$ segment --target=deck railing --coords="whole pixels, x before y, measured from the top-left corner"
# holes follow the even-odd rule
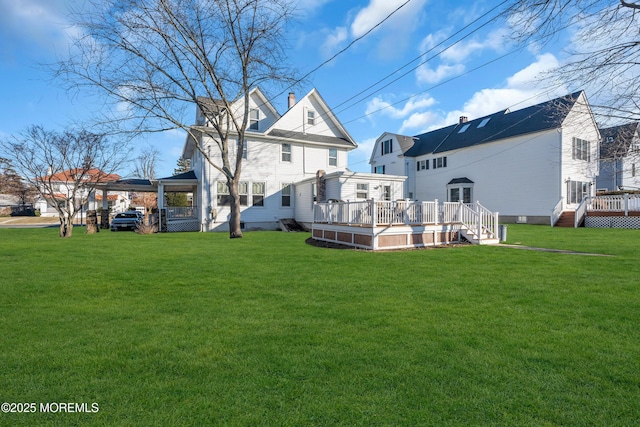
[[[438,224],[438,201],[428,202],[400,201],[377,201],[373,200],[350,202],[316,203],[314,210],[314,223],[334,223],[358,226],[393,225]]]
[[[640,194],[628,194],[626,193],[621,195],[616,195],[596,196],[590,199],[590,202],[587,208],[589,211],[600,212],[625,212],[625,215],[628,215],[629,211],[640,211]]]
[[[178,219],[192,219],[197,218],[197,207],[192,206],[192,207],[166,207],[167,213],[167,220]]]
[[[465,204],[458,202],[448,202],[440,203],[436,200],[423,202],[409,201],[382,201],[369,200],[360,202],[350,202],[316,203],[314,210],[314,223],[337,224],[370,227],[392,225],[420,225],[446,223],[461,223],[481,235],[485,234],[493,238],[497,235],[498,220],[497,215],[484,207],[478,202],[471,204]]]

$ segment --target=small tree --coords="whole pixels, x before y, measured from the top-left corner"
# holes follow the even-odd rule
[[[124,145],[112,143],[107,137],[89,132],[85,130],[56,132],[47,130],[40,126],[31,126],[19,135],[13,135],[1,141],[0,145],[13,163],[22,179],[36,188],[40,196],[50,202],[58,213],[60,220],[59,237],[71,237],[74,219],[77,213],[76,203],[83,205],[98,183],[108,180],[113,172],[122,165],[128,154]]]
[[[191,168],[191,163],[189,159],[186,159],[182,157],[180,157],[177,162],[177,166],[174,170],[174,175],[177,175],[188,172]]]
[[[245,132],[249,122],[249,94],[252,89],[261,85],[291,84],[296,82],[285,56],[286,26],[293,13],[293,0],[103,0],[90,2],[91,6],[88,13],[75,10],[77,37],[70,59],[60,62],[57,72],[70,89],[96,90],[99,95],[106,95],[118,106],[117,113],[105,119],[128,132],[155,132],[171,129],[183,129],[195,143],[195,147],[210,164],[226,178],[231,200],[231,210],[229,223],[230,237],[242,237],[240,222],[240,197],[238,189],[241,174]],[[204,116],[207,127],[191,127],[194,105]],[[202,137],[203,133],[217,152],[210,155]],[[234,110],[235,101],[241,101],[241,111]]]
[[[18,197],[21,206],[33,205],[38,195],[37,189],[32,185],[26,183],[14,169],[9,159],[0,157],[0,194],[7,194]]]

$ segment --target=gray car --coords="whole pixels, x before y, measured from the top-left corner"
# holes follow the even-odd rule
[[[141,222],[143,218],[142,213],[135,211],[129,211],[127,212],[118,213],[113,219],[110,226],[111,231],[128,230],[135,230]]]

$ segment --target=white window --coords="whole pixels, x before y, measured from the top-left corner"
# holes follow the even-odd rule
[[[248,144],[246,140],[244,140],[242,154],[242,159],[247,159],[248,155]]]
[[[583,199],[583,198],[589,194],[589,182],[569,181],[567,185],[567,197],[568,203],[575,204],[580,203]]]
[[[338,162],[338,158],[337,149],[329,149],[329,165],[332,166],[337,166]]]
[[[417,165],[417,171],[430,169],[429,168],[429,161],[427,160],[421,160],[416,163]]]
[[[573,137],[572,142],[572,158],[578,160],[590,161],[590,142],[585,140]]]
[[[315,111],[309,110],[307,112],[307,124],[310,125],[315,125]]]
[[[392,140],[390,139],[381,142],[381,154],[383,155],[388,154],[392,152]]]
[[[436,158],[433,159],[433,167],[434,169],[438,168],[442,168],[447,167],[447,158],[445,155],[444,157],[440,157]]]
[[[217,181],[217,206],[230,206],[231,202],[231,197],[229,193],[229,189],[225,181]]]
[[[281,160],[284,162],[291,162],[291,144],[285,143],[284,142],[281,146]]]
[[[365,199],[365,200],[369,198],[368,193],[368,183],[358,183],[356,187],[356,198],[359,199]]]
[[[252,185],[252,206],[264,206],[265,184],[264,182],[253,182]]]
[[[390,185],[386,185],[384,186],[383,187],[383,192],[382,197],[384,201],[390,201],[391,199],[391,187]]]
[[[281,206],[284,207],[290,207],[291,205],[291,197],[292,191],[291,193],[292,184],[288,183],[284,184],[282,184],[281,197]]]
[[[248,204],[248,182],[239,182],[238,185],[238,189],[240,201],[240,205],[243,206],[247,206]]]
[[[259,110],[257,109],[250,109],[249,114],[249,129],[252,130],[259,130]]]

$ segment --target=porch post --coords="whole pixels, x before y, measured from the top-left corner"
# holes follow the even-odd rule
[[[440,207],[438,199],[434,199],[434,217],[435,225],[438,225],[439,221],[439,215]]]
[[[102,190],[102,205],[101,222],[100,226],[104,229],[108,229],[109,227],[109,222],[108,199],[108,192],[105,185]]]
[[[157,204],[158,206],[158,231],[160,232],[162,229],[162,209],[164,209],[164,185],[160,182],[158,182]]]

